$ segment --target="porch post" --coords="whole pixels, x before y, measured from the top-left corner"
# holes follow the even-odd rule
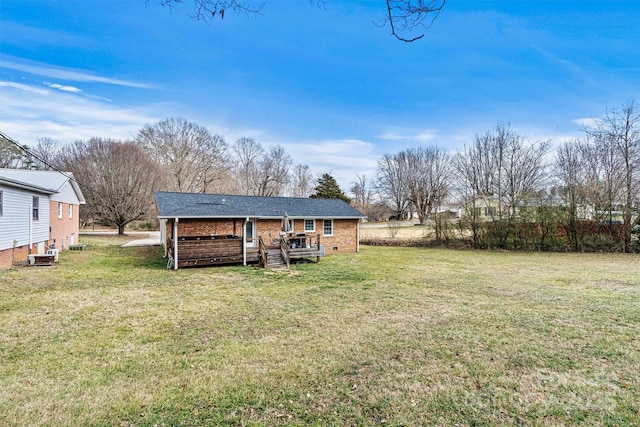
[[[178,224],[179,220],[176,216],[174,223],[173,231],[174,249],[174,269],[177,270],[178,268]]]
[[[359,219],[357,223],[357,235],[356,248],[356,252],[359,253],[360,251],[360,226],[361,220]]]

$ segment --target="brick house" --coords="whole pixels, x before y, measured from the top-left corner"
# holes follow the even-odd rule
[[[325,254],[359,252],[359,223],[365,216],[340,199],[324,199],[246,196],[191,193],[157,192],[155,196],[161,223],[161,235],[169,265],[176,269],[180,267],[231,264],[249,264],[256,263],[266,267],[284,264],[303,259],[316,259]]]
[[[50,249],[63,250],[78,242],[79,226],[79,205],[85,203],[84,197],[72,174],[53,171],[0,169],[0,268],[9,266],[14,262],[25,262],[30,254],[44,254]]]

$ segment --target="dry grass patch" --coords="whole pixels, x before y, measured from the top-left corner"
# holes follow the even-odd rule
[[[87,252],[64,252],[56,268],[20,268],[0,274],[0,425],[405,425],[485,425],[508,424],[543,425],[640,425],[640,279],[637,256],[590,254],[532,254],[404,248],[364,248],[360,254],[325,257],[319,264],[300,265],[288,273],[241,267],[167,271],[157,248],[121,248],[107,238],[87,238]]]

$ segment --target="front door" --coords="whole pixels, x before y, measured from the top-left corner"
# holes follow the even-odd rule
[[[256,224],[255,220],[250,220],[246,222],[245,229],[245,235],[246,243],[247,247],[253,247],[257,246],[256,231]]]

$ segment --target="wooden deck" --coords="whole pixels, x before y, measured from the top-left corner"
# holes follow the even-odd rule
[[[234,265],[243,264],[243,253],[242,236],[234,235],[226,235],[224,236],[186,236],[178,238],[178,268]],[[320,236],[309,236],[297,235],[289,238],[285,235],[278,245],[265,245],[259,237],[256,241],[260,243],[255,247],[251,246],[246,248],[246,264],[258,264],[262,267],[273,268],[289,267],[290,263],[305,260],[319,261],[321,256],[320,241]],[[174,252],[174,243],[173,239],[167,239],[167,245],[168,267],[173,267]]]
[[[242,241],[241,236],[227,235],[229,236],[187,236],[178,238],[178,268],[242,264],[243,262]],[[173,259],[174,242],[168,239],[167,247],[169,258]]]

